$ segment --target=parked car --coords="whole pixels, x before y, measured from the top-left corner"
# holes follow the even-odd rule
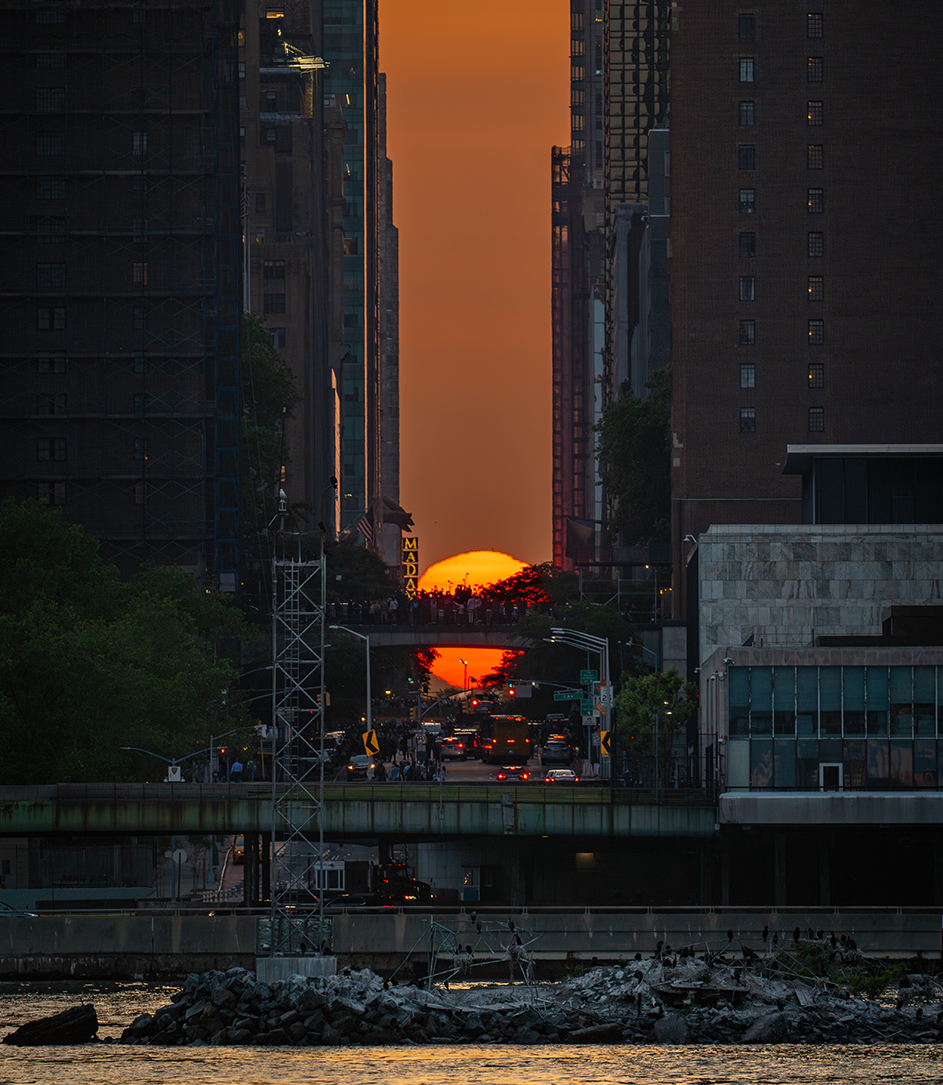
[[[519,767],[515,768],[509,767],[498,771],[494,777],[497,782],[512,784],[527,782],[530,778],[531,774],[525,767]]]
[[[560,769],[549,769],[544,777],[544,783],[557,784],[575,784],[579,783],[579,778],[574,770],[566,768]]]
[[[457,736],[444,736],[439,738],[439,755],[441,759],[457,759],[463,761],[467,760],[467,751],[464,740]]]
[[[376,769],[376,763],[373,757],[365,754],[356,754],[349,758],[347,766],[347,781],[359,778],[369,778]]]

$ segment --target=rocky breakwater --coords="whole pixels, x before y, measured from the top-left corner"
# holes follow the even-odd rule
[[[324,980],[297,976],[273,986],[257,983],[254,973],[241,969],[191,975],[172,1004],[138,1019],[122,1034],[121,1043],[166,1045],[365,1045],[459,1043],[661,1043],[666,1044],[943,1042],[941,986],[926,974],[882,976],[876,964],[851,973],[865,978],[856,984],[840,984],[790,956],[787,962],[778,956],[741,962],[720,958],[655,958],[594,970],[556,985],[485,987],[456,991],[390,984],[369,970],[344,972]],[[888,978],[894,979],[890,995],[880,999],[857,996],[851,987],[885,988]]]

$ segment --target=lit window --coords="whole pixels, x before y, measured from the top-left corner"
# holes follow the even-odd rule
[[[808,101],[807,105],[808,121],[808,126],[821,126],[823,123],[823,101]]]
[[[755,103],[752,101],[741,101],[739,104],[739,126],[753,126],[755,123]]]
[[[809,388],[816,389],[824,389],[824,363],[814,362],[809,364],[808,383]]]
[[[823,145],[808,145],[807,150],[807,161],[808,169],[823,169]]]
[[[810,345],[820,346],[824,344],[824,320],[820,319],[810,319],[808,323],[808,335]]]
[[[755,321],[751,320],[740,321],[739,342],[740,346],[751,346],[755,345]]]
[[[740,387],[744,389],[750,389],[755,388],[755,365],[752,363],[742,363],[740,366]]]
[[[739,256],[742,258],[752,258],[756,256],[756,234],[753,232],[741,232],[739,235]]]
[[[738,35],[740,40],[751,40],[755,38],[755,13],[740,13],[738,17]]]
[[[136,262],[132,264],[133,270],[133,281],[135,284],[146,285],[148,280],[148,266],[146,262]]]
[[[741,276],[739,280],[739,300],[751,302],[755,300],[755,276]]]
[[[807,60],[807,81],[811,83],[823,82],[823,74],[824,70],[822,57],[809,57]]]
[[[822,13],[807,13],[807,38],[811,39],[823,37],[824,23],[824,17]]]
[[[807,193],[808,205],[808,210],[810,214],[824,213],[824,190],[820,188],[810,188]]]
[[[264,227],[255,229],[255,243],[264,243],[266,239],[266,232]]]
[[[741,83],[748,82],[754,82],[754,57],[739,57],[739,80]]]
[[[738,149],[739,170],[751,170],[755,169],[755,145],[740,145]]]
[[[755,433],[756,429],[755,408],[740,408],[740,433]]]
[[[819,302],[823,301],[824,295],[824,280],[822,276],[809,276],[808,281],[808,298],[810,302]]]
[[[739,193],[739,213],[744,214],[752,214],[755,210],[755,190],[751,188],[747,189],[740,188]]]
[[[809,232],[807,238],[807,255],[810,257],[822,257],[824,252],[824,234],[821,232]]]
[[[824,408],[820,407],[810,407],[808,413],[808,431],[811,433],[817,433],[824,432]]]

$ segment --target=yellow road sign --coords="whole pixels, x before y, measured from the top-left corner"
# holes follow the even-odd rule
[[[611,731],[606,731],[600,732],[600,745],[602,756],[611,756]]]
[[[375,730],[371,729],[362,734],[363,743],[366,754],[370,756],[375,757],[380,753]]]

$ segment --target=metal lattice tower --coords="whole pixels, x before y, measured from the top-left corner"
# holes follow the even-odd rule
[[[273,565],[273,704],[272,809],[273,838],[270,955],[296,955],[303,940],[311,948],[323,949],[325,934],[322,892],[318,892],[319,907],[316,924],[311,913],[298,913],[297,902],[309,900],[312,888],[320,889],[317,876],[323,852],[323,827],[320,816],[324,783],[323,757],[326,563],[322,536],[317,557],[307,555],[304,545],[312,536],[278,535]]]

